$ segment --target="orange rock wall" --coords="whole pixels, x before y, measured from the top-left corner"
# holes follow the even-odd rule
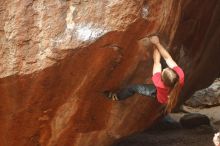
[[[0,0],[0,101],[0,140],[2,146],[95,146],[108,146],[116,139],[146,128],[161,114],[159,105],[142,96],[138,96],[119,102],[114,102],[103,98],[101,91],[108,89],[116,89],[128,84],[150,82],[152,69],[152,59],[150,51],[138,47],[136,40],[154,32],[160,32],[165,34],[172,53],[184,69],[187,77],[186,84],[183,95],[187,95],[200,87],[196,82],[206,75],[212,76],[202,82],[201,86],[208,85],[220,72],[212,64],[206,68],[202,67],[211,56],[214,62],[219,61],[215,54],[219,51],[219,23],[218,18],[219,4],[217,0],[210,1],[206,0],[202,4],[194,0],[150,0],[146,1],[140,0],[108,0],[102,1],[80,0],[22,0],[18,1],[8,0]],[[200,77],[196,74],[205,68],[211,72],[203,72]]]

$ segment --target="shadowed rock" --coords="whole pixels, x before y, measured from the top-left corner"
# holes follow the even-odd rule
[[[208,117],[205,115],[200,114],[196,113],[194,114],[187,114],[180,118],[180,122],[182,126],[182,127],[187,128],[193,128],[197,127],[201,125],[210,125],[210,121]]]

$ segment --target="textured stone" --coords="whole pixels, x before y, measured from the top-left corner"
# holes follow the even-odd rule
[[[183,68],[186,74],[186,85],[182,94],[183,100],[196,90],[204,87],[211,83],[219,74],[219,66],[212,62],[219,62],[219,16],[219,1],[215,0],[211,1],[206,0],[202,2],[195,0],[150,0],[146,1],[140,0],[106,0],[102,1],[80,0],[22,0],[18,1],[10,0],[0,0],[0,101],[0,141],[3,146],[32,146],[36,145],[49,146],[106,146],[111,144],[114,140],[145,128],[149,126],[161,114],[159,105],[139,95],[122,102],[112,102],[102,97],[101,91],[108,89],[116,89],[130,83],[137,83],[150,82],[152,67],[152,58],[150,52],[138,46],[136,40],[155,32],[160,32],[166,36],[169,47],[176,60]]]
[[[189,100],[187,100],[185,104],[188,106],[198,108],[196,107],[203,108],[208,107],[219,106],[220,104],[220,80],[219,78],[215,80],[212,85],[207,88],[200,90],[195,92]]]
[[[210,125],[210,121],[208,117],[205,115],[200,114],[196,113],[192,114],[187,114],[180,118],[180,122],[182,126],[182,127],[187,128],[193,128],[203,125]]]

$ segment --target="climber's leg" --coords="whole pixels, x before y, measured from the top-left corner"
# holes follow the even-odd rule
[[[156,87],[152,84],[137,84],[133,85],[133,88],[132,88],[135,93],[140,94],[144,96],[147,96],[152,98],[155,99],[156,95]]]
[[[124,88],[123,88],[117,92],[113,93],[113,92],[106,91],[104,92],[107,97],[113,100],[123,100],[128,98],[129,97],[130,97],[136,93],[146,96],[148,96],[154,98],[156,97],[156,89],[154,85],[152,84],[135,84],[133,85],[128,86]]]
[[[128,86],[119,90],[118,92],[104,91],[105,96],[113,100],[122,100],[127,98],[133,95],[134,93],[135,95],[135,87],[136,89],[135,85],[131,85],[129,86]]]

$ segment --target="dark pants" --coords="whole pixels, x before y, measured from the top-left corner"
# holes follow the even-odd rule
[[[119,100],[123,100],[135,94],[135,93],[150,97],[154,99],[156,99],[156,87],[152,84],[135,84],[128,86],[124,88],[123,88],[117,92],[116,91],[117,97]],[[160,63],[161,61],[162,69],[163,69],[167,67],[168,67],[164,59],[162,57]]]
[[[128,86],[124,88],[123,88],[116,93],[117,94],[117,98],[120,100],[123,100],[135,94],[135,93],[140,94],[144,96],[148,96],[154,99],[155,99],[156,95],[156,89],[154,85],[152,84],[135,84]]]

